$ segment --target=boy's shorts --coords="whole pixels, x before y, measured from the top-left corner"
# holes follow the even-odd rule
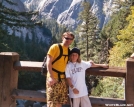
[[[91,104],[91,103],[88,96],[85,96],[77,98],[73,98],[69,99],[72,101],[70,101],[71,105],[71,107],[92,107]]]
[[[47,82],[46,84],[46,88],[47,86],[46,90],[47,100],[47,104],[50,105],[46,107],[56,107],[56,104],[66,104],[68,101],[68,87],[66,83],[65,79],[61,79],[61,80],[62,81],[58,82],[52,86],[48,86]]]

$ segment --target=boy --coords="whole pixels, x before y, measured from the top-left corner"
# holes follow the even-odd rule
[[[104,64],[96,64],[92,61],[84,62],[86,61],[81,61],[80,56],[80,50],[78,48],[74,48],[70,51],[69,62],[68,64],[67,64],[65,72],[68,85],[69,85],[69,96],[71,99],[71,107],[79,107],[81,104],[81,107],[91,107],[91,105],[88,95],[88,93],[85,81],[85,72],[87,68],[94,67],[101,67],[108,68],[108,65]]]

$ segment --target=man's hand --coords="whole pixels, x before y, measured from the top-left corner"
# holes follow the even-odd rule
[[[57,80],[51,77],[50,76],[47,80],[47,84],[50,86],[55,85],[53,84],[57,83]]]

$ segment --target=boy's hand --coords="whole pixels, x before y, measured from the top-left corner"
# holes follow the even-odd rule
[[[95,64],[92,60],[89,61],[92,65]]]
[[[129,57],[134,58],[134,53]]]
[[[79,94],[79,92],[75,87],[73,90],[74,95],[75,94]]]
[[[107,64],[102,64],[102,67],[105,68],[109,68],[109,65]]]

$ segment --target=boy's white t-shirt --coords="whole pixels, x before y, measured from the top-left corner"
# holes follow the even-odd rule
[[[75,88],[77,88],[79,90],[79,94],[74,94],[72,89],[69,87],[69,97],[72,98],[77,98],[88,95],[87,87],[85,81],[85,73],[86,69],[91,67],[91,63],[89,62],[81,61],[81,63],[76,62],[76,63],[69,62],[66,67],[65,74],[66,74],[66,78],[71,78],[71,81]]]

